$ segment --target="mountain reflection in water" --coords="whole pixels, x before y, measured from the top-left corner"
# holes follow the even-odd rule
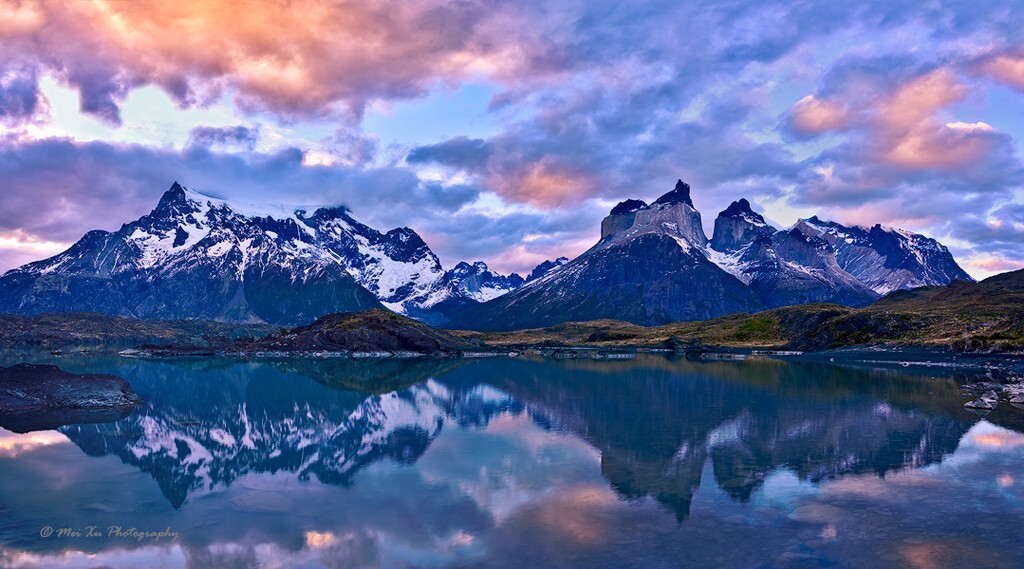
[[[203,567],[224,565],[345,566],[603,566],[929,566],[929,560],[973,559],[976,566],[1014,567],[1024,531],[1004,520],[1024,514],[1024,413],[1001,407],[983,419],[963,409],[957,380],[881,371],[763,361],[694,363],[649,356],[627,361],[558,361],[529,359],[369,361],[301,360],[261,363],[216,361],[160,362],[90,359],[60,361],[70,371],[114,372],[129,380],[146,403],[116,422],[74,425],[0,438],[0,566],[78,566],[77,554],[90,565]],[[41,539],[40,528],[116,525],[179,531],[175,543],[112,539]]]

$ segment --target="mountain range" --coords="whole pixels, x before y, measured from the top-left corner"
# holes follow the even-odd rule
[[[383,233],[356,220],[345,207],[296,207],[253,205],[230,202],[193,192],[174,182],[152,212],[112,232],[93,230],[67,250],[53,257],[14,269],[0,277],[0,312],[16,314],[75,311],[161,319],[197,319],[294,325],[308,323],[325,314],[385,307],[427,321],[437,321],[445,308],[486,301],[512,290],[525,281],[518,275],[500,275],[481,263],[460,263],[448,271],[415,231],[401,227]]]
[[[806,302],[831,302],[862,307],[892,291],[969,279],[946,248],[933,239],[897,229],[850,227],[812,217],[782,231],[773,227],[742,198],[718,215],[711,240],[705,234],[688,185],[679,180],[675,188],[650,204],[632,198],[617,205],[602,222],[600,241],[579,257],[544,261],[527,276],[498,274],[482,262],[460,263],[446,271],[418,233],[405,227],[382,232],[358,221],[347,208],[255,205],[227,201],[191,191],[175,182],[150,213],[113,231],[90,231],[65,252],[9,271],[0,278],[0,313],[89,312],[152,319],[193,319],[295,325],[309,323],[325,314],[385,308],[435,325],[490,330],[545,326],[567,321],[611,318],[644,325],[712,318],[734,312],[750,312]]]
[[[700,212],[694,206],[688,185],[680,180],[673,189],[650,204],[633,198],[617,204],[601,224],[601,240],[577,258],[495,300],[470,307],[457,316],[450,326],[483,330],[510,330],[548,326],[562,322],[613,319],[643,325],[710,319],[737,312],[755,312],[784,306],[825,301],[859,308],[895,290],[948,284],[956,280],[973,280],[957,264],[946,247],[928,237],[879,225],[869,228],[851,227],[810,217],[787,229],[777,229],[752,209],[746,198],[734,202],[717,216],[711,240],[704,234]]]

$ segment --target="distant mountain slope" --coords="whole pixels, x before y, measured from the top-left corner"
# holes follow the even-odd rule
[[[423,323],[383,310],[371,310],[362,312],[332,314],[323,316],[310,324],[298,327],[259,339],[253,342],[233,343],[245,352],[274,352],[297,353],[322,352],[362,352],[366,353],[405,352],[437,356],[456,355],[464,351],[478,351],[487,347],[480,342],[456,336],[444,330],[433,328]]]
[[[650,204],[634,198],[617,204],[602,222],[600,241],[576,259],[551,268],[541,277],[530,277],[520,289],[484,304],[465,307],[448,326],[480,330],[507,330],[597,319],[613,319],[644,325],[713,318],[736,312],[748,312],[812,302],[827,302],[857,307],[867,305],[890,291],[926,285],[944,285],[957,280],[971,281],[943,245],[932,239],[898,229],[847,227],[813,217],[782,231],[771,226],[744,198],[733,203],[717,217],[712,240],[704,234],[700,214],[693,204],[689,186],[680,180],[673,189]]]
[[[558,257],[555,261],[547,260],[536,266],[526,278],[524,282],[530,282],[538,279],[553,270],[569,262],[568,257]]]
[[[947,248],[933,239],[906,231],[876,225],[870,228],[854,226],[849,227],[833,222],[820,220],[815,216],[797,223],[799,227],[808,228],[810,234],[820,236],[834,248],[839,266],[880,295],[884,295],[896,290],[947,284],[955,280],[974,281],[955,261]]]

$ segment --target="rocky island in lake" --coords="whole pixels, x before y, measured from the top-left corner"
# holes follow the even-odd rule
[[[141,403],[141,399],[124,379],[110,374],[77,374],[64,371],[56,366],[21,363],[8,367],[0,367],[0,426],[16,432],[49,428],[74,423],[109,422],[127,416],[133,407]]]

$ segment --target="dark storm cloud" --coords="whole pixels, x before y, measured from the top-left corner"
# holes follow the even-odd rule
[[[478,170],[485,165],[492,151],[485,141],[481,139],[473,139],[463,136],[459,136],[437,144],[418,147],[412,150],[407,157],[408,163],[427,163],[431,162],[472,171]]]
[[[210,149],[237,150],[251,152],[253,151],[259,139],[259,129],[255,127],[251,128],[240,125],[226,127],[215,127],[201,126],[193,128],[190,132],[186,147],[193,148],[197,147]]]
[[[15,68],[4,71],[0,69],[0,122],[19,122],[33,117],[39,108],[41,96],[38,90],[38,78],[36,72],[30,68]]]

